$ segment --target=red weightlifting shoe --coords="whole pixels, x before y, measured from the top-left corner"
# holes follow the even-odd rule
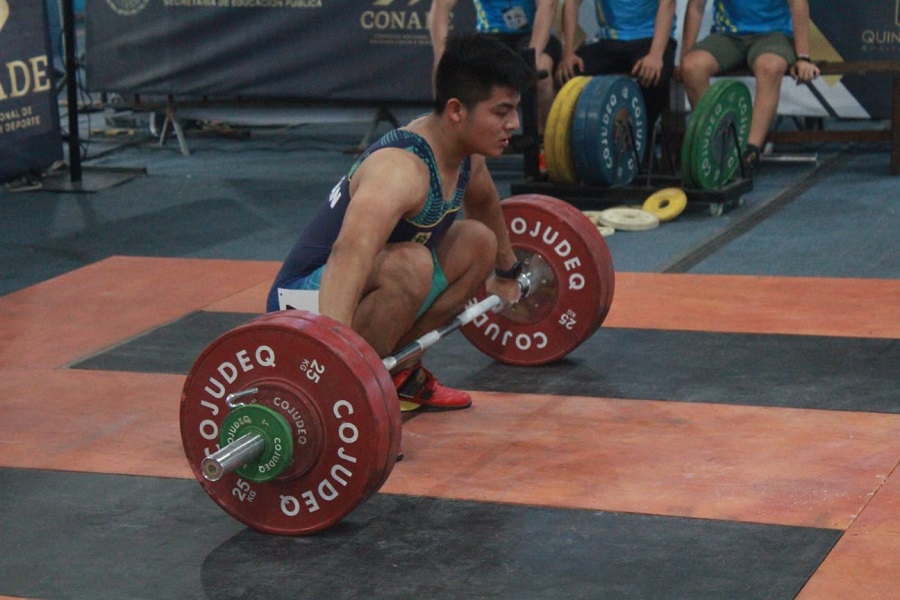
[[[392,376],[400,400],[417,404],[432,410],[454,410],[468,408],[472,402],[470,395],[463,391],[446,387],[439,383],[433,374],[419,363],[411,368],[399,371]]]

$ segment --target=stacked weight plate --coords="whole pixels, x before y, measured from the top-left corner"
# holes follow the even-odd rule
[[[681,163],[684,188],[721,189],[732,178],[740,166],[741,154],[740,150],[746,146],[752,112],[752,100],[748,87],[740,81],[725,78],[711,85],[698,103],[690,119],[682,147]]]
[[[639,86],[630,78],[621,76],[574,77],[561,90],[551,108],[544,140],[548,171],[551,181],[570,184],[582,182],[588,185],[605,186],[628,185],[638,173],[647,143],[648,127],[644,102]]]
[[[544,136],[544,150],[547,163],[548,175],[552,181],[557,183],[574,184],[578,182],[571,146],[572,123],[576,104],[583,89],[591,78],[582,76],[578,76],[569,80],[558,93],[551,107]]]

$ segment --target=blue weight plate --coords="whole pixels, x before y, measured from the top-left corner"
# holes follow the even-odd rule
[[[585,184],[616,186],[629,184],[638,173],[647,143],[648,128],[645,105],[639,86],[631,78],[622,76],[596,77],[586,86],[579,98],[573,123],[572,141],[576,167],[579,177]]]
[[[580,181],[591,184],[609,185],[599,171],[595,172],[595,166],[590,163],[587,149],[595,134],[589,130],[587,116],[593,105],[592,99],[603,91],[611,82],[612,76],[595,76],[585,85],[576,103],[572,124],[571,145],[571,152],[574,160],[576,172]]]

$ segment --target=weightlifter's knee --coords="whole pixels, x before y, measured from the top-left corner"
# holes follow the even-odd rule
[[[454,225],[454,230],[450,245],[444,250],[454,258],[459,259],[472,268],[489,272],[493,266],[498,246],[496,236],[488,227],[479,221],[469,220],[463,220]]]

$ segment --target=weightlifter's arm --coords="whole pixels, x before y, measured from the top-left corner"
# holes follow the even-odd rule
[[[370,155],[356,171],[351,182],[351,197],[338,238],[335,242],[323,273],[319,295],[320,312],[350,326],[375,264],[376,258],[385,248],[390,234],[404,215],[413,214],[421,209],[428,192],[428,172],[423,162],[407,151],[396,149],[384,149]]]
[[[481,221],[493,231],[497,239],[498,247],[495,268],[502,270],[508,270],[514,266],[517,259],[512,246],[501,208],[499,195],[482,155],[472,155],[472,173],[467,187],[464,203],[466,217]],[[499,295],[508,303],[515,303],[519,297],[519,287],[513,280],[505,280],[491,277],[488,282],[488,291]]]

